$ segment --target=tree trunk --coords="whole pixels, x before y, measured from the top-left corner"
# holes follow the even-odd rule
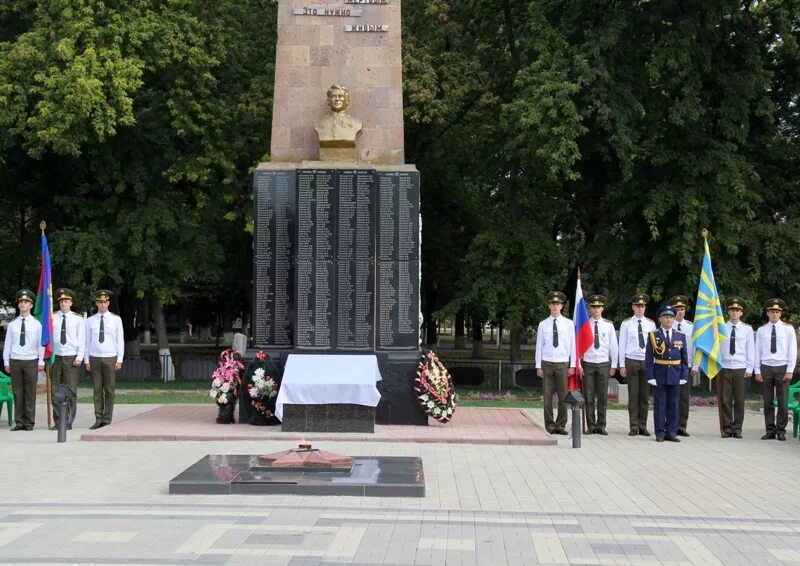
[[[498,322],[497,327],[496,348],[500,349],[502,346],[503,322],[502,319]]]
[[[522,362],[522,355],[521,340],[523,331],[523,327],[519,324],[513,324],[510,329],[510,355],[512,363],[518,363]]]
[[[165,381],[175,381],[175,372],[167,338],[166,322],[163,310],[159,298],[153,297],[151,304],[152,312],[154,320],[158,347],[159,356],[161,364],[161,378]]]
[[[135,325],[137,301],[133,295],[124,290],[118,294],[118,303],[119,313],[122,320],[125,346],[125,357],[138,358],[140,353],[138,330]]]
[[[152,343],[150,327],[151,327],[150,306],[149,302],[146,298],[139,301],[139,324],[141,328],[142,344],[149,345]]]
[[[481,359],[485,358],[485,353],[483,339],[483,330],[481,321],[473,318],[472,329],[472,359]]]
[[[455,334],[454,343],[455,349],[466,349],[465,330],[465,310],[462,308],[457,311],[455,318],[454,329]]]

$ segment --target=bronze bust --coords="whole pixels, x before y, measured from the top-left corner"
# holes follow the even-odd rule
[[[327,90],[327,98],[331,113],[315,121],[314,128],[318,135],[320,144],[320,160],[342,160],[357,161],[356,139],[362,127],[362,121],[346,113],[346,109],[350,102],[350,94],[347,88],[341,85],[335,84]]]

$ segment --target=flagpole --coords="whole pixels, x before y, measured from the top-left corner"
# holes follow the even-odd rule
[[[722,403],[722,386],[718,373],[713,379],[717,380],[716,386],[717,396],[718,419],[720,436],[722,437],[724,434],[724,421]],[[704,246],[707,245],[707,241],[709,233],[705,227],[701,232],[701,234],[704,240]]]
[[[54,424],[52,410],[51,391],[52,387],[51,382],[51,365],[48,363],[45,364],[46,384],[46,401],[47,413],[48,429],[53,428]],[[43,237],[45,235],[46,221],[42,220],[39,226]]]

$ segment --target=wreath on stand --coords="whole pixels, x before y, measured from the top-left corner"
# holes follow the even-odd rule
[[[275,415],[276,400],[282,377],[280,369],[276,363],[267,355],[260,350],[254,359],[248,366],[244,376],[244,381],[252,410],[248,419],[249,424],[259,426],[269,426],[281,424]]]
[[[235,422],[234,413],[236,401],[239,395],[239,389],[241,381],[241,373],[244,367],[240,353],[228,348],[220,354],[218,368],[212,373],[212,381],[209,396],[216,401],[218,408],[218,415],[216,420],[217,424],[230,424]]]
[[[443,364],[433,352],[424,350],[420,360],[414,385],[415,393],[420,404],[427,415],[444,424],[450,421],[455,410],[457,401],[457,395],[454,388],[452,378]]]

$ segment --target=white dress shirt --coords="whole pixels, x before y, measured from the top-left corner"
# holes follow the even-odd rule
[[[694,359],[695,349],[692,341],[693,335],[693,323],[688,320],[684,319],[680,321],[676,320],[673,321],[672,330],[683,333],[686,339],[685,347],[686,349],[689,370],[694,367]]]
[[[25,346],[19,346],[23,317],[19,316],[8,324],[3,351],[3,356],[4,366],[9,366],[11,359],[23,361],[34,360],[38,360],[38,365],[44,365],[44,352],[45,348],[41,344],[41,339],[42,329],[41,324],[33,315],[24,316],[25,324]]]
[[[656,326],[653,321],[645,317],[638,318],[633,316],[622,322],[620,329],[619,342],[619,368],[626,368],[626,357],[635,360],[644,361],[645,357],[646,344],[648,337],[648,333],[656,330]],[[641,320],[644,343],[643,347],[639,347],[638,328],[638,324]]]
[[[569,362],[569,367],[574,367],[575,351],[575,330],[573,322],[563,316],[555,318],[551,316],[539,323],[537,331],[536,351],[535,358],[536,369],[542,369],[542,361],[555,362]],[[558,347],[553,346],[553,324],[555,320],[558,331]]]
[[[82,362],[84,358],[84,351],[86,342],[85,337],[85,329],[86,325],[83,318],[70,310],[66,315],[58,310],[53,316],[53,333],[51,338],[53,345],[53,351],[56,356],[73,357]],[[61,344],[61,332],[62,324],[66,324],[66,344]]]
[[[93,315],[86,320],[86,345],[84,355],[84,362],[90,363],[90,357],[116,357],[117,363],[122,363],[124,355],[124,341],[122,321],[120,317],[108,311],[102,315],[99,312]],[[104,342],[99,342],[99,333],[101,317],[103,318],[104,326]]]
[[[720,356],[719,360],[723,369],[745,369],[745,373],[752,373],[755,365],[755,334],[751,325],[739,321],[734,325],[730,320],[726,324],[728,331],[728,337],[724,338],[720,345]],[[735,351],[734,355],[730,355],[730,336],[735,326]]]
[[[791,325],[780,321],[775,324],[777,352],[771,353],[771,336],[773,324],[768,323],[759,328],[756,335],[756,340],[754,370],[756,374],[760,374],[762,365],[773,367],[778,367],[786,365],[786,373],[793,373],[796,365],[797,357],[797,344],[795,328]]]
[[[583,356],[583,361],[591,363],[605,363],[610,361],[612,370],[618,367],[618,341],[615,328],[612,322],[602,318],[598,319],[590,318],[589,320],[592,331],[593,341]],[[594,344],[595,328],[597,326],[597,333],[599,340],[599,347],[595,348]]]

